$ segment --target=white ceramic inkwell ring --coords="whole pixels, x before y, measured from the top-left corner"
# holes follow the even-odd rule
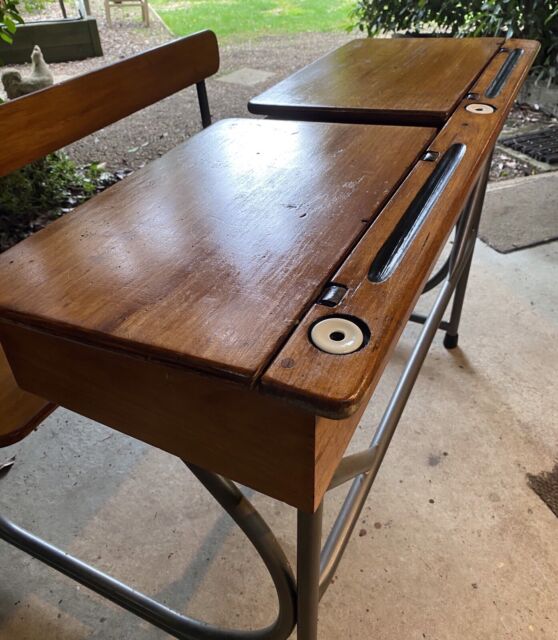
[[[485,115],[494,113],[495,109],[492,105],[481,103],[470,103],[465,108],[468,112],[479,115]]]
[[[355,352],[363,346],[365,339],[363,331],[355,322],[347,318],[335,316],[330,316],[316,322],[311,329],[310,334],[310,339],[315,346],[324,352],[336,355],[341,355]]]

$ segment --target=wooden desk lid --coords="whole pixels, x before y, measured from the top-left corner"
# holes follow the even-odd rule
[[[217,123],[45,229],[0,256],[0,316],[93,345],[102,345],[235,377],[253,379],[264,369],[366,228],[436,134],[431,128],[342,125],[244,120],[230,120]]]
[[[284,80],[250,101],[249,110],[253,113],[292,118],[352,122],[442,125],[498,50],[502,42],[502,38],[410,38],[378,39],[367,38],[355,40],[325,56]]]

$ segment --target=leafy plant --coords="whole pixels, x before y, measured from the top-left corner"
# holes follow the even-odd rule
[[[0,215],[21,215],[23,211],[32,214],[64,204],[73,191],[94,192],[95,188],[91,181],[77,171],[76,165],[63,153],[53,153],[20,169],[0,179]]]
[[[59,217],[96,193],[117,181],[119,177],[103,170],[102,166],[95,164],[80,168],[63,153],[59,152],[51,154],[20,169],[0,179],[0,252],[42,227],[49,221]]]
[[[23,0],[24,7],[27,13],[35,13],[40,11],[46,7],[48,0]]]
[[[499,0],[486,0],[482,3],[481,10],[469,16],[466,25],[466,33],[473,35],[504,35],[508,37],[514,37],[538,40],[541,44],[541,49],[533,71],[539,79],[546,78],[549,84],[558,80],[558,0]]]
[[[1,39],[8,44],[13,44],[13,38],[18,23],[23,23],[23,20],[20,14],[18,6],[19,2],[18,0],[0,0],[0,39]]]
[[[361,31],[365,31],[368,36],[376,36],[382,33],[399,32],[407,34],[418,34],[426,28],[434,33],[442,33],[452,35],[458,35],[467,18],[469,12],[478,10],[483,3],[483,0],[476,0],[466,3],[438,0],[420,0],[413,2],[406,0],[358,0],[352,16],[356,19],[356,25]]]
[[[407,34],[416,34],[426,31],[436,34],[456,36],[498,36],[534,39],[541,42],[541,50],[534,71],[541,77],[547,77],[549,82],[558,80],[558,0],[474,0],[470,2],[446,0],[420,0],[413,2],[406,0],[358,0],[352,14],[358,28],[370,36],[376,36],[382,33],[401,32]]]

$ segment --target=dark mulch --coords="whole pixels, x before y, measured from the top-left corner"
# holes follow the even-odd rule
[[[499,139],[504,139],[522,132],[540,129],[556,125],[558,119],[528,105],[519,104],[514,106],[508,117],[501,135]],[[536,174],[541,172],[541,168],[515,157],[499,144],[495,150],[490,175],[490,181],[496,181]]]

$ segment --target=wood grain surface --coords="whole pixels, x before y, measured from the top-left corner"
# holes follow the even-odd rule
[[[0,337],[19,386],[130,435],[310,512],[318,505],[431,270],[494,143],[516,95],[538,51],[538,43],[511,40],[491,62],[437,136],[430,129],[260,121],[227,121],[213,126],[183,146],[0,257]],[[464,156],[393,270],[377,283],[368,278],[372,262],[448,149],[457,143],[465,145]],[[356,316],[370,328],[371,338],[362,350],[346,356],[331,356],[313,347],[307,337],[312,322],[333,312]],[[487,99],[485,93],[514,47],[524,51],[497,96]],[[346,286],[347,294],[334,310],[314,303],[327,280]],[[494,112],[484,116],[465,109],[475,101],[493,105]],[[434,162],[418,159],[426,145],[439,156]]]
[[[0,315],[88,343],[108,346],[246,380],[255,380],[336,268],[432,139],[434,130],[421,128],[297,123],[262,120],[221,121],[0,256]]]
[[[23,438],[31,431],[54,409],[54,405],[34,395],[28,393],[20,389],[15,380],[3,350],[0,345],[0,447],[11,445]]]
[[[285,79],[249,102],[249,110],[253,113],[281,118],[347,122],[386,123],[441,126],[500,47],[503,38],[399,38],[387,39],[365,38],[352,41]]]
[[[460,213],[482,167],[492,150],[506,117],[539,49],[538,42],[512,40],[507,43],[507,48],[520,47],[525,51],[499,95],[489,100],[482,97],[507,56],[507,51],[497,55],[471,90],[477,97],[464,100],[430,146],[430,150],[440,153],[439,160],[454,143],[466,144],[466,152],[451,178],[392,275],[383,282],[371,282],[368,277],[372,262],[435,167],[435,162],[419,161],[392,199],[373,223],[344,264],[332,277],[334,281],[347,287],[347,293],[338,307],[332,310],[317,304],[312,307],[264,375],[262,381],[265,388],[280,396],[284,396],[319,414],[336,418],[343,418],[361,410],[381,374],[432,269]],[[340,313],[355,316],[366,323],[371,333],[370,341],[362,350],[344,356],[330,355],[314,347],[308,338],[309,329],[313,322],[332,313]],[[467,111],[466,107],[476,101],[496,107],[492,114],[481,115]]]
[[[77,140],[216,73],[219,67],[219,55],[216,37],[212,31],[202,31],[118,62],[0,105],[0,177],[5,175],[68,144]]]

